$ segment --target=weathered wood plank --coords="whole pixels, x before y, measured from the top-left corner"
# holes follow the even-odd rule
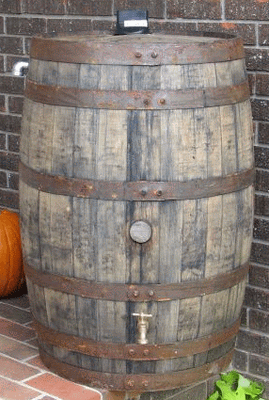
[[[241,281],[238,286],[237,298],[236,303],[235,313],[234,318],[235,320],[240,317],[242,309],[242,307],[245,295],[245,290],[247,281],[247,277]]]
[[[221,129],[222,137],[221,135],[222,147],[222,171],[223,175],[231,174],[238,170],[238,165],[237,151],[236,134],[235,136],[236,129],[235,106],[226,106],[220,107],[220,113]]]
[[[183,222],[183,240],[182,249],[183,253],[182,258],[182,281],[195,280],[199,279],[204,276],[206,244],[207,228],[207,199],[200,199],[196,200],[184,201]]]
[[[38,267],[40,256],[40,246],[39,223],[39,192],[25,184],[24,182],[20,181],[20,215],[22,244],[23,256],[25,262],[30,259],[31,263],[35,263],[35,267],[39,268]]]
[[[239,84],[245,80],[247,79],[247,73],[245,63],[245,59],[237,59],[239,60],[234,60],[230,62],[231,69],[231,73],[232,83],[235,85]]]
[[[40,228],[40,241],[41,251],[42,269],[63,275],[69,276],[73,277],[72,236],[72,227],[71,223],[72,203],[71,199],[67,197],[54,195],[42,192],[40,192],[40,207],[39,211],[40,219],[39,230]]]
[[[216,83],[218,87],[224,86],[228,86],[233,84],[232,79],[232,69],[231,64],[230,62],[226,62],[224,63],[215,63]]]
[[[77,335],[78,331],[76,320],[75,296],[71,295],[45,288],[44,290],[49,327],[56,330],[56,331],[63,332],[70,334]]]
[[[64,63],[58,63],[58,68],[57,72],[55,71],[57,78],[57,84],[58,86],[69,87],[77,87],[79,86],[79,82],[80,64]]]
[[[74,177],[84,179],[96,179],[97,175],[97,156],[98,134],[99,114],[99,110],[94,110],[78,108],[76,114],[75,130],[75,134],[73,138],[74,150],[73,158],[74,162]]]
[[[173,283],[181,281],[182,250],[183,230],[183,202],[175,201],[176,202],[171,201],[169,202],[162,202],[159,207],[159,215],[160,231],[159,235],[160,241],[160,247],[159,260],[160,258],[159,279],[159,283]]]
[[[78,198],[73,198],[72,229],[72,243],[73,249],[74,271],[74,276],[80,278],[96,281],[97,277],[98,266],[97,255],[97,245],[98,241],[97,236],[97,200],[93,200]]]
[[[101,70],[102,66],[101,65],[81,64],[80,67],[78,82],[79,81],[78,87],[82,89],[100,89],[101,77]]]
[[[55,114],[55,107],[47,105],[43,105],[36,103],[32,102],[32,119],[31,119],[29,136],[31,141],[31,145],[29,147],[29,166],[34,169],[41,172],[47,173],[51,173],[52,167],[53,141],[54,124]]]
[[[208,199],[207,207],[208,207],[207,211],[208,215],[207,226],[206,251],[205,270],[205,277],[216,275],[221,267],[222,260],[220,254],[221,249],[222,233],[222,206],[222,196],[216,196]]]
[[[236,318],[237,301],[238,297],[238,289],[239,285],[236,285],[229,289],[229,295],[227,308],[226,321],[226,326],[230,326],[235,322]]]
[[[76,112],[75,108],[67,107],[56,107],[52,136],[53,137],[52,152],[52,165],[51,170],[52,174],[73,177],[73,139],[75,128],[75,118]]]
[[[235,106],[236,120],[236,133],[238,153],[238,169],[241,170],[252,168],[254,164],[253,157],[253,127],[251,114],[251,110],[250,101],[245,102],[236,104]]]
[[[123,344],[126,340],[126,303],[121,302],[103,301],[98,301],[97,306],[97,316],[98,336],[98,340],[101,341],[123,342]],[[102,370],[113,366],[112,372],[126,373],[126,363],[122,361],[118,360],[114,360],[100,359],[100,365],[102,365]]]
[[[218,273],[224,272],[233,269],[235,266],[235,253],[236,247],[237,225],[237,193],[232,193],[223,196],[223,201],[222,208],[223,212],[222,219],[222,230],[221,241],[220,258],[222,262],[218,270]]]
[[[45,326],[48,326],[48,318],[46,306],[44,288],[38,286],[38,285],[34,284],[29,280],[27,278],[27,286],[30,304],[31,310],[36,320],[38,321]]]
[[[97,260],[96,277],[99,282],[120,282],[125,283],[127,279],[126,260],[125,229],[125,202],[102,201],[98,200],[97,221],[97,235],[98,239]]]
[[[207,163],[207,176],[209,177],[222,176],[222,140],[221,136],[220,115],[220,107],[210,107],[204,110],[205,124],[206,145]]]
[[[198,335],[199,330],[200,318],[201,299],[197,297],[198,298],[193,298],[185,299],[180,301],[179,313],[178,328],[177,340],[179,341],[194,340]]]
[[[80,355],[77,353],[70,351],[57,347],[54,346],[53,349],[53,353],[52,355],[56,358],[68,364],[79,366],[81,365],[80,359]]]
[[[222,329],[225,327],[226,320],[227,308],[229,297],[229,290],[225,290],[220,292],[204,296],[202,299],[201,313],[199,331],[199,336],[205,336]]]

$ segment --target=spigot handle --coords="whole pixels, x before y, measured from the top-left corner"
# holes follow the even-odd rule
[[[147,321],[145,321],[145,320],[152,317],[152,314],[146,314],[142,312],[140,313],[132,313],[132,316],[138,317],[142,323]]]

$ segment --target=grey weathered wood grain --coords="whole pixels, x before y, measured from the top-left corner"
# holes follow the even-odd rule
[[[48,326],[48,318],[45,300],[45,297],[44,288],[32,283],[31,281],[27,279],[27,286],[30,304],[33,315],[37,320],[45,326]]]
[[[20,181],[20,194],[21,198],[20,205],[20,218],[21,236],[23,237],[22,244],[22,249],[25,262],[29,262],[34,263],[36,268],[39,268],[40,252],[40,244],[39,221],[39,192],[25,184],[24,182]]]

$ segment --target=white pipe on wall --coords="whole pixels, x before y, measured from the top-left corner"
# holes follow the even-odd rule
[[[22,76],[26,75],[25,70],[26,68],[27,70],[29,66],[29,62],[23,61],[18,61],[20,62],[15,63],[13,67],[12,74],[15,76]]]

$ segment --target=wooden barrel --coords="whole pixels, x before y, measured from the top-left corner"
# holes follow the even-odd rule
[[[23,248],[29,295],[39,339],[41,359],[52,370],[75,381],[113,390],[157,391],[175,388],[205,379],[227,367],[231,360],[244,294],[252,234],[253,184],[252,121],[242,42],[236,37],[195,33],[178,35],[159,34],[124,36],[93,34],[34,38],[32,42],[30,68],[27,76],[21,141],[20,200]]]

